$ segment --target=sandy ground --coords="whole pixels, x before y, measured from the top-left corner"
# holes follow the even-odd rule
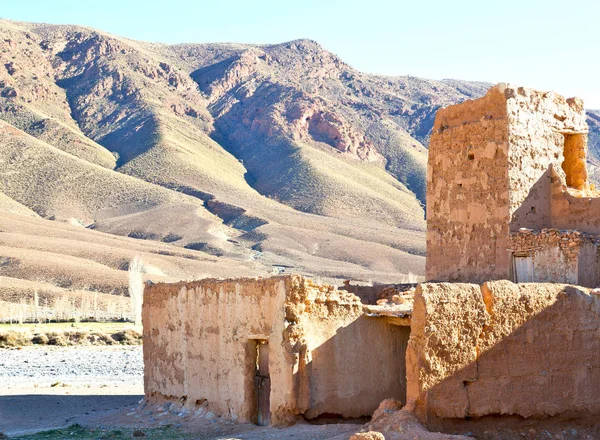
[[[387,440],[437,440],[477,438],[484,440],[554,439],[567,440],[576,439],[591,440],[600,438],[600,425],[594,422],[576,423],[553,421],[546,423],[532,421],[511,426],[509,419],[499,425],[497,420],[490,420],[489,424],[465,426],[454,432],[467,436],[455,436],[427,432],[409,412],[382,408],[376,412],[372,421],[363,426],[364,420],[348,421],[332,419],[323,424],[315,424],[299,419],[296,425],[282,429],[258,426],[218,417],[204,410],[189,412],[175,404],[149,405],[143,401],[143,373],[142,350],[140,346],[82,347],[60,347],[34,346],[21,349],[0,349],[0,431],[11,437],[57,428],[63,428],[76,423],[86,427],[112,430],[122,428],[146,430],[171,427],[178,435],[174,438],[208,440],[277,440],[282,439],[311,440],[347,440],[353,433],[365,430],[383,431]]]

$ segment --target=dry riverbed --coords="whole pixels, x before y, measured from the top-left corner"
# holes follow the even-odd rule
[[[94,388],[122,386],[137,387],[138,391],[143,394],[143,359],[141,346],[109,346],[103,347],[95,346],[77,347],[27,346],[20,349],[4,349],[0,351],[0,389],[4,390],[30,388],[66,387],[71,386]]]
[[[0,432],[11,436],[35,432],[40,430],[68,426],[80,418],[99,418],[118,410],[126,412],[143,398],[143,362],[141,346],[99,346],[77,347],[27,346],[19,349],[0,349]]]

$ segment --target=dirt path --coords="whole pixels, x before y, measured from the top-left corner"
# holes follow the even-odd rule
[[[93,424],[108,417],[117,412],[129,412],[131,408],[136,406],[143,396],[138,394],[131,395],[121,394],[94,394],[82,395],[66,394],[65,388],[51,394],[49,390],[33,389],[35,390],[22,389],[23,394],[16,394],[0,396],[0,432],[10,436],[23,435],[45,430],[65,427],[74,423],[87,424]],[[116,388],[112,388],[111,392],[121,392]],[[78,389],[74,392],[83,392],[83,389]]]
[[[283,439],[312,440],[347,440],[350,435],[360,430],[362,424],[336,424],[314,425],[301,420],[294,426],[280,429],[269,427],[261,427],[247,423],[240,423],[206,414],[181,413],[176,407],[167,408],[162,405],[154,406],[139,406],[142,395],[111,394],[121,391],[118,387],[104,388],[105,394],[75,394],[82,392],[90,392],[88,388],[77,387],[72,389],[62,388],[53,392],[47,389],[21,389],[26,393],[0,396],[0,431],[11,437],[70,426],[76,423],[83,426],[109,430],[122,428],[137,429],[148,432],[168,426],[173,427],[179,434],[176,438],[185,438],[201,440],[233,439],[248,440],[276,440]],[[160,438],[149,435],[145,438]]]

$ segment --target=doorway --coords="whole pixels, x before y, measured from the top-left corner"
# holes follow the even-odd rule
[[[270,392],[271,388],[269,372],[269,345],[267,340],[256,340],[255,365],[255,375],[254,379],[257,402],[256,407],[257,414],[256,415],[257,424],[260,426],[268,426],[270,423]]]
[[[531,255],[514,255],[513,259],[514,269],[514,283],[534,282],[533,269],[533,261]]]

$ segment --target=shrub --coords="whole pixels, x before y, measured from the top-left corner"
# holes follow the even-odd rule
[[[68,345],[68,341],[65,337],[64,333],[60,332],[50,332],[52,333],[47,333],[48,341],[48,345],[62,346],[66,346]]]
[[[89,332],[85,331],[80,331],[76,330],[74,331],[70,331],[65,334],[66,337],[69,342],[76,344],[80,344],[87,341],[88,339]]]
[[[133,345],[140,344],[142,339],[141,333],[133,329],[126,329],[115,333],[111,335],[112,339],[124,345]]]
[[[10,331],[0,332],[0,348],[15,347],[20,347],[26,345],[31,345],[31,340],[27,335],[22,332],[15,331],[9,330]]]
[[[47,335],[45,334],[35,334],[32,338],[31,342],[34,344],[43,345],[47,345],[49,341],[49,339]]]

